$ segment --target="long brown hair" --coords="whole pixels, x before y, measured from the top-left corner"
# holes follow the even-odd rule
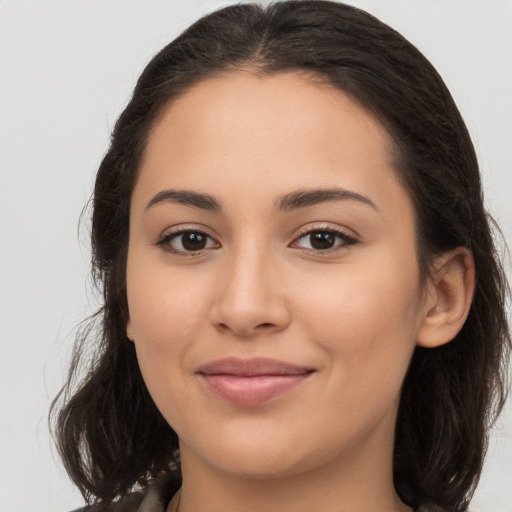
[[[293,1],[276,2],[265,8],[254,4],[229,6],[199,20],[152,59],[139,78],[132,97],[115,126],[110,147],[98,171],[93,200],[92,242],[94,275],[103,295],[105,304],[78,338],[67,384],[52,406],[57,444],[68,473],[88,501],[111,501],[165,470],[179,472],[178,437],[153,405],[139,370],[133,345],[126,338],[127,309],[125,274],[131,194],[150,130],[163,107],[200,80],[235,69],[249,66],[267,74],[303,70],[340,89],[372,111],[387,128],[396,145],[396,173],[409,192],[416,207],[419,261],[426,276],[433,256],[460,246],[470,249],[476,265],[476,289],[468,319],[454,341],[435,349],[416,348],[404,383],[396,430],[394,461],[395,486],[402,499],[410,505],[429,502],[451,511],[464,511],[480,476],[490,426],[503,405],[505,394],[505,368],[511,345],[505,309],[507,285],[491,232],[492,220],[484,209],[476,154],[464,123],[445,84],[427,59],[397,32],[362,10],[332,1]]]

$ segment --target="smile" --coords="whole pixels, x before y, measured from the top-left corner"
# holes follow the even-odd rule
[[[256,358],[248,360],[233,358],[228,358],[213,362],[201,367],[197,373],[206,384],[208,389],[219,397],[237,405],[252,406],[264,403],[286,392],[295,388],[305,381],[316,370],[302,366],[297,366],[280,361],[264,358]]]

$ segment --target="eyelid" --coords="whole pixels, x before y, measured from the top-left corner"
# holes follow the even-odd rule
[[[302,226],[297,230],[297,234],[294,236],[297,238],[306,234],[317,231],[329,231],[342,234],[350,238],[359,239],[359,234],[353,230],[339,225],[328,222],[321,222],[312,222]]]
[[[195,224],[193,225],[181,224],[167,229],[160,235],[154,243],[154,245],[158,246],[163,250],[171,254],[182,256],[197,256],[204,255],[205,252],[214,249],[219,248],[221,245],[215,236],[209,233],[210,230],[204,226]],[[203,235],[215,242],[216,247],[210,247],[193,251],[184,251],[171,248],[170,243],[174,237],[178,237],[180,234],[189,233],[191,232]]]
[[[298,248],[311,253],[319,255],[331,253],[346,250],[351,246],[360,242],[358,235],[348,234],[346,229],[341,228],[341,227],[323,223],[310,224],[299,229],[290,246],[294,247],[297,242],[306,236],[316,232],[324,232],[331,233],[339,237],[343,240],[343,244],[327,249],[313,249],[297,247]]]
[[[325,255],[336,252],[346,250],[351,246],[360,242],[358,235],[348,234],[347,231],[353,232],[353,231],[326,223],[312,223],[299,228],[291,243],[287,246],[317,255]],[[221,247],[217,237],[210,233],[211,230],[205,226],[196,224],[181,224],[166,229],[157,239],[154,244],[166,252],[180,256],[200,256],[213,249],[217,249]],[[183,250],[175,249],[170,246],[170,242],[176,237],[182,234],[191,232],[203,235],[214,242],[215,246],[194,250]],[[323,249],[319,249],[303,247],[298,246],[298,242],[303,238],[315,232],[321,232],[330,233],[341,239],[343,243],[339,243],[331,248]]]

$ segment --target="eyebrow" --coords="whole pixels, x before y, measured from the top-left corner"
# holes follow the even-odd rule
[[[295,191],[278,198],[275,203],[276,208],[281,211],[291,211],[323,203],[344,200],[351,200],[359,202],[372,207],[378,211],[376,204],[368,197],[355,192],[340,188],[331,188],[327,189],[308,189]],[[211,195],[197,192],[190,190],[178,190],[168,189],[157,193],[150,201],[146,207],[146,210],[158,204],[168,202],[181,204],[198,208],[208,211],[218,213],[222,211],[222,206],[221,202]]]
[[[288,211],[311,206],[326,202],[330,202],[342,200],[353,200],[370,206],[378,211],[376,204],[368,197],[355,192],[340,188],[330,188],[328,189],[300,190],[288,194],[280,198],[276,202],[277,208],[282,211]]]
[[[152,198],[146,207],[146,210],[158,204],[168,202],[181,204],[198,208],[212,212],[220,212],[222,209],[221,202],[210,195],[188,190],[172,190],[170,189],[161,191]]]

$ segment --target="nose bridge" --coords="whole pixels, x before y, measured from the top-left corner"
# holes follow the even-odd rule
[[[255,240],[253,240],[233,247],[225,261],[214,309],[214,321],[219,328],[229,330],[239,335],[250,335],[263,330],[279,330],[285,327],[289,321],[289,314],[285,298],[277,276],[279,263],[271,247]]]

